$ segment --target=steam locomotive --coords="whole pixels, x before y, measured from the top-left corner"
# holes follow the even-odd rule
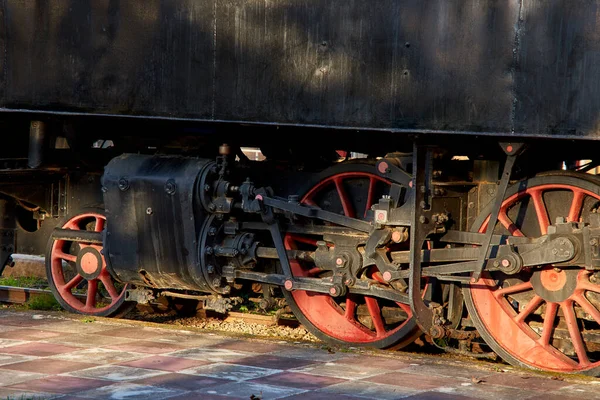
[[[269,305],[280,295],[305,327],[322,340],[344,345],[400,349],[424,334],[448,350],[476,355],[484,344],[511,364],[555,372],[600,375],[600,179],[596,176],[599,148],[600,73],[600,2],[459,0],[306,1],[259,0],[39,1],[0,1],[0,130],[4,144],[0,149],[0,270],[11,263],[13,253],[44,254],[50,286],[61,305],[71,312],[102,316],[119,315],[136,303],[147,303],[161,297],[198,299],[206,308],[225,313],[243,294],[256,293]],[[261,149],[262,161],[249,159],[245,148]]]

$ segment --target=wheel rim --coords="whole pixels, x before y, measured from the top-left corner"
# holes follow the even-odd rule
[[[335,299],[326,294],[303,291],[292,291],[291,296],[305,318],[319,330],[329,337],[344,342],[362,344],[373,344],[383,341],[388,341],[409,325],[412,316],[409,305],[387,301],[372,297],[347,294],[343,299]],[[347,172],[333,175],[318,183],[302,198],[301,203],[321,207],[329,203],[330,207],[339,209],[345,216],[363,219],[373,203],[379,198],[378,194],[390,187],[389,183],[375,174],[364,172]],[[317,246],[317,240],[313,237],[287,234],[284,240],[286,248],[291,249],[301,248],[314,250]],[[294,276],[310,277],[319,275],[322,271],[313,264],[303,263],[296,260],[290,260],[290,266]],[[370,278],[383,283],[379,271],[371,270],[368,274]],[[395,341],[403,339],[395,337]]]
[[[568,373],[590,371],[600,366],[600,348],[590,341],[590,331],[597,329],[600,322],[600,286],[592,282],[595,278],[591,272],[577,267],[560,269],[547,265],[540,268],[525,269],[517,275],[507,276],[500,273],[485,274],[479,282],[469,287],[467,306],[479,330],[487,336],[486,340],[499,354],[503,351],[519,362],[538,369]],[[551,220],[558,216],[566,216],[568,221],[573,222],[586,219],[595,203],[600,200],[600,195],[589,188],[589,182],[581,179],[560,177],[560,181],[570,180],[571,183],[544,183],[537,185],[522,185],[526,188],[510,196],[503,202],[497,226],[515,236],[533,236],[546,233]],[[486,232],[489,215],[480,226],[479,232]]]
[[[123,302],[127,286],[114,281],[107,269],[101,245],[85,243],[77,243],[66,240],[57,240],[52,243],[50,258],[50,279],[61,302],[73,311],[85,314],[101,314],[106,315],[116,311]],[[73,217],[63,225],[61,229],[103,231],[106,220],[106,216],[98,213],[85,213]]]

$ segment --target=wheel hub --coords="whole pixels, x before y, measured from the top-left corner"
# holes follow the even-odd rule
[[[103,264],[102,256],[98,250],[91,246],[83,248],[79,253],[76,262],[78,273],[87,280],[92,280],[98,278],[101,272]]]
[[[551,266],[548,266],[534,272],[531,281],[535,293],[548,302],[561,302],[567,300],[573,294],[577,284],[578,269],[557,269]]]

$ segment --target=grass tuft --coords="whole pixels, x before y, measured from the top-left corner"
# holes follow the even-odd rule
[[[25,303],[25,307],[31,310],[54,311],[58,311],[63,310],[61,306],[51,294],[43,294],[31,298]]]

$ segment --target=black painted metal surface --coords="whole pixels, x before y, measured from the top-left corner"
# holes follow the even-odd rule
[[[476,132],[600,138],[597,119],[600,106],[600,0],[425,0],[268,0],[154,0],[144,1],[106,0],[56,0],[52,1],[0,0],[0,107],[2,111],[27,110],[196,119],[408,131]]]
[[[196,203],[195,197],[198,176],[208,164],[208,160],[193,158],[125,154],[114,159],[106,166],[102,181],[107,221],[104,244],[107,265],[113,276],[124,282],[158,288],[174,288],[210,291],[199,266],[198,253],[198,235],[205,216],[200,205]]]

